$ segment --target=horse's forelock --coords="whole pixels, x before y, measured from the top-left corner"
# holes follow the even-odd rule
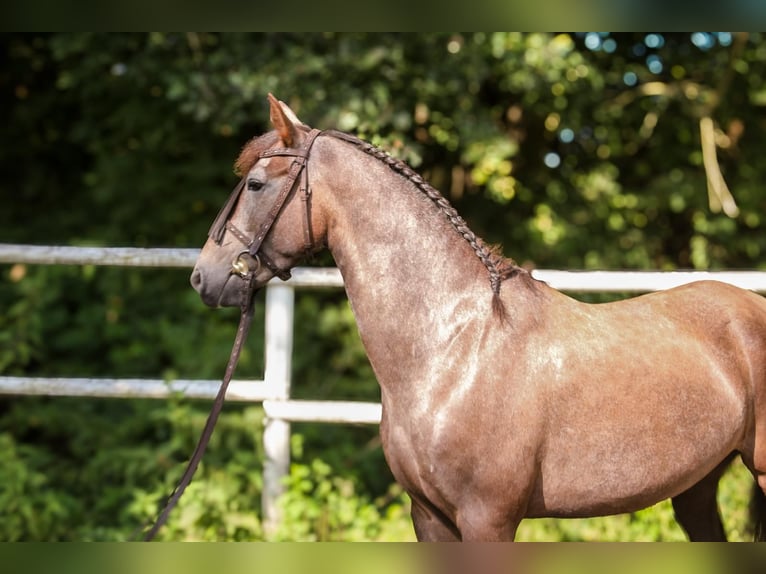
[[[252,139],[244,145],[234,165],[234,171],[237,176],[241,177],[248,173],[263,152],[272,147],[279,141],[276,132],[272,131]]]

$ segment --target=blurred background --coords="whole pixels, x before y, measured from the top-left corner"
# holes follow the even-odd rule
[[[351,131],[409,162],[450,200],[478,234],[527,267],[571,269],[766,269],[764,222],[766,163],[766,39],[761,34],[697,33],[446,33],[2,34],[0,42],[0,242],[50,245],[201,247],[210,224],[236,182],[231,166],[244,142],[268,129],[268,91],[285,101],[311,126]],[[179,476],[204,423],[209,405],[205,402],[21,397],[3,396],[0,402],[0,540],[124,540],[154,513]],[[0,264],[0,375],[220,378],[236,328],[237,310],[209,310],[188,285],[189,270]],[[284,522],[272,540],[412,540],[407,501],[385,466],[375,427],[293,424],[293,466],[283,503]],[[200,471],[161,536],[166,540],[261,540],[264,536],[260,518],[262,410],[256,405],[227,405]],[[342,290],[300,291],[297,296],[292,395],[296,398],[378,400],[379,393]],[[633,515],[580,521],[526,521],[518,534],[527,540],[683,540],[667,503]],[[747,537],[745,522],[750,481],[737,466],[722,485],[721,503],[732,538]],[[237,375],[263,376],[263,332],[255,325]],[[311,264],[333,265],[328,255]]]

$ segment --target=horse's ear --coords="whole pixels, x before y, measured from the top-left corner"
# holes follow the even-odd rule
[[[292,109],[283,101],[279,100],[280,107],[287,117],[292,122],[294,126],[301,126],[308,129],[308,126],[300,120]]]
[[[293,111],[283,102],[279,100],[269,93],[268,97],[270,105],[270,118],[273,126],[279,135],[283,143],[287,147],[291,147],[296,139],[296,128],[302,124]]]

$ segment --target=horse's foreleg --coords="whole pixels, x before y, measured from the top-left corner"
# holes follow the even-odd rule
[[[489,520],[487,515],[461,512],[458,528],[437,511],[430,509],[427,505],[418,503],[413,497],[411,514],[418,542],[446,542],[455,541],[478,542],[513,541],[519,521],[511,521],[504,518],[498,522]]]
[[[420,503],[413,495],[412,499],[411,515],[417,539],[422,542],[448,542],[461,540],[459,532],[451,522],[437,511],[432,509],[425,503]]]
[[[720,478],[735,455],[733,453],[700,481],[684,492],[671,499],[676,519],[685,531],[691,541],[726,541],[726,535],[722,524],[717,502],[717,489]]]
[[[749,515],[750,527],[753,529],[754,541],[761,542],[766,541],[766,494],[759,483],[761,481],[756,481],[753,487],[749,510]]]
[[[511,542],[515,540],[516,531],[522,517],[521,512],[478,502],[465,506],[458,511],[457,524],[463,541],[484,542]]]

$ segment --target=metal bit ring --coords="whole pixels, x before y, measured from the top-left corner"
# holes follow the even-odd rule
[[[248,250],[242,250],[233,261],[231,265],[232,267],[231,273],[237,275],[243,279],[246,279],[251,276],[256,274],[259,271],[261,264],[260,260],[257,255],[253,256],[250,254]],[[246,255],[255,261],[255,268],[251,271],[250,266],[247,261],[242,256]]]

